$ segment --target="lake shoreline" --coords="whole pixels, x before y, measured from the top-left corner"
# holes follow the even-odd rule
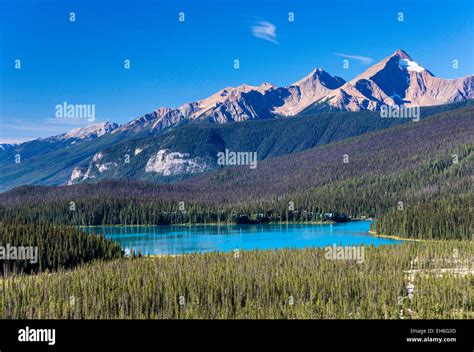
[[[402,241],[421,242],[427,243],[428,242],[445,242],[441,240],[440,240],[418,239],[414,238],[401,237],[396,235],[393,235],[377,234],[375,231],[369,230],[369,234],[375,237],[391,239]]]
[[[194,226],[226,226],[245,225],[243,226],[252,225],[295,225],[299,224],[304,225],[328,225],[341,224],[353,222],[364,221],[371,221],[376,220],[371,218],[363,219],[364,218],[352,219],[346,222],[325,221],[305,222],[279,222],[257,223],[239,224],[231,222],[209,223],[191,223],[159,225],[153,224],[131,225],[118,224],[96,225],[79,225],[78,228],[108,227],[143,227],[166,226],[181,226],[185,227]]]
[[[373,236],[376,237],[390,239],[401,241],[416,242],[421,242],[425,243],[430,242],[441,242],[443,241],[432,240],[414,239],[406,238],[394,235],[388,235],[382,234],[378,235],[375,231],[369,230],[368,233]],[[177,257],[192,254],[194,253],[184,253],[182,254],[155,254],[143,255],[144,257],[151,258],[156,258]]]
[[[218,251],[227,252],[237,249],[241,250],[290,248],[325,247],[334,245],[351,246],[391,244],[402,241],[372,236],[369,232],[371,220],[356,220],[336,224],[327,222],[321,223],[286,223],[250,225],[241,226],[237,224],[229,224],[225,226],[219,226],[206,224],[207,226],[192,225],[176,226],[100,226],[83,228],[83,232],[100,235],[118,242],[124,250],[134,251],[148,257],[168,257],[169,255]]]

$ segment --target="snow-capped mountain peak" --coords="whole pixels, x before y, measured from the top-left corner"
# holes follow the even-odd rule
[[[474,98],[473,76],[450,80],[435,77],[432,73],[414,60],[404,50],[397,50],[393,54],[377,63],[340,88],[335,97],[331,98],[329,104],[341,109],[355,111],[366,109],[377,110],[383,105],[427,106],[445,104]]]
[[[311,106],[320,104],[338,110],[358,111],[363,110],[378,110],[383,104],[392,105],[423,106],[444,104],[474,98],[473,76],[449,80],[434,77],[432,73],[410,57],[404,50],[398,49],[391,55],[378,62],[348,82],[339,77],[331,75],[320,67],[313,70],[306,76],[287,87],[279,87],[266,82],[258,86],[243,84],[236,87],[227,87],[203,99],[187,103],[177,108],[161,108],[138,118],[118,129],[114,133],[127,129],[139,130],[148,129],[158,131],[185,121],[205,120],[220,123],[253,119],[264,119],[282,116],[294,116]]]
[[[390,59],[394,59],[396,63],[397,61],[398,63],[400,68],[410,72],[417,72],[419,73],[425,71],[425,68],[420,65],[416,62],[404,51],[400,49],[399,49],[393,53],[389,58]]]

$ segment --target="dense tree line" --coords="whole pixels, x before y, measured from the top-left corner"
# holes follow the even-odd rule
[[[4,275],[24,273],[36,273],[47,270],[67,269],[97,259],[114,259],[122,256],[120,245],[101,236],[86,235],[76,228],[68,226],[46,224],[10,224],[0,223],[0,247],[3,252],[0,261],[0,272]],[[21,258],[15,254],[16,259],[11,257],[12,253],[18,253],[19,249],[24,251],[27,247],[30,252]]]
[[[85,265],[70,272],[61,272],[50,275],[41,274],[33,277],[14,277],[0,282],[0,317],[20,319],[112,319],[117,318],[150,319],[203,318],[207,319],[242,318],[387,319],[398,319],[402,318],[421,319],[473,318],[474,300],[472,277],[458,272],[456,268],[468,266],[466,270],[471,270],[474,245],[468,242],[446,242],[442,243],[408,243],[397,246],[365,247],[365,262],[327,259],[323,248],[295,250],[251,251],[224,253],[194,254],[176,257],[120,259],[113,261],[100,261]],[[414,284],[413,295],[409,296],[408,284]]]
[[[474,220],[472,212],[472,197],[467,196],[450,196],[443,199],[429,202],[418,202],[402,209],[391,209],[374,223],[372,225],[372,230],[379,234],[387,234],[418,239],[469,240],[473,239],[474,229]]]

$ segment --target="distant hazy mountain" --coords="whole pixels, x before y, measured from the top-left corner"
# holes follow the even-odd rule
[[[9,150],[10,149],[14,147],[16,145],[14,144],[7,143],[3,143],[1,144],[0,145],[0,152]]]

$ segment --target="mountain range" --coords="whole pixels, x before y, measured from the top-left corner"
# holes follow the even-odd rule
[[[228,87],[205,99],[185,104],[175,109],[162,107],[123,126],[119,130],[149,127],[151,129],[163,129],[183,121],[206,120],[221,123],[236,121],[263,119],[285,116],[294,116],[313,106],[320,106],[335,111],[345,111],[378,110],[382,105],[431,106],[452,103],[474,98],[474,75],[457,79],[444,79],[435,77],[431,72],[417,63],[404,50],[397,50],[393,54],[374,65],[352,80],[347,82],[342,78],[331,75],[322,68],[318,68],[302,79],[287,87],[278,87],[268,83],[257,86],[241,85],[237,87]]]
[[[393,106],[422,107],[425,118],[443,109],[451,109],[474,98],[473,76],[454,79],[438,78],[411,58],[405,51],[398,50],[350,81],[331,75],[321,68],[313,70],[309,75],[287,87],[280,87],[267,83],[257,86],[243,85],[225,88],[205,99],[187,103],[177,108],[162,107],[123,125],[108,122],[96,123],[56,136],[39,139],[15,145],[0,144],[0,191],[24,184],[59,185],[72,184],[105,178],[125,178],[170,181],[216,169],[216,153],[229,148],[236,151],[257,151],[259,160],[271,158],[300,151],[409,121],[398,119],[381,119],[377,111],[384,105]],[[21,162],[17,162],[16,155],[21,155]]]

